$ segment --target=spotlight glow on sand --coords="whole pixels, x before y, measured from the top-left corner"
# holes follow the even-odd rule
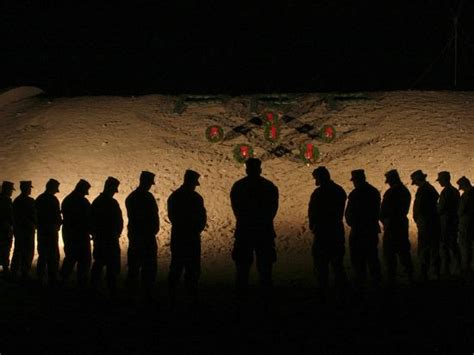
[[[168,264],[170,225],[166,215],[166,201],[171,192],[180,185],[185,169],[191,168],[202,175],[199,191],[204,198],[208,214],[208,227],[202,235],[204,272],[222,264],[232,272],[230,253],[235,225],[228,196],[233,182],[245,175],[244,169],[232,158],[232,149],[238,143],[250,143],[243,135],[231,141],[212,144],[205,138],[205,128],[215,123],[221,115],[239,124],[249,118],[247,109],[248,97],[235,97],[224,103],[192,103],[182,115],[172,113],[175,97],[152,95],[137,97],[87,97],[48,99],[32,97],[0,106],[0,150],[1,180],[12,180],[18,185],[20,180],[33,180],[33,198],[41,193],[47,180],[52,177],[61,181],[59,200],[63,199],[82,177],[92,184],[89,197],[91,201],[101,192],[105,180],[110,174],[121,181],[117,197],[126,218],[124,199],[137,185],[140,172],[145,169],[156,173],[156,184],[152,189],[160,207],[159,258],[161,267]],[[402,92],[372,93],[369,100],[342,102],[340,109],[332,111],[320,103],[318,94],[309,94],[301,97],[290,113],[306,123],[333,125],[339,135],[333,143],[314,142],[320,151],[318,163],[328,167],[334,180],[343,186],[348,193],[351,189],[350,170],[364,168],[369,181],[383,193],[386,189],[383,175],[388,170],[396,168],[414,196],[415,188],[409,185],[409,174],[419,168],[428,174],[428,180],[440,191],[440,186],[435,181],[438,171],[449,170],[455,182],[462,175],[473,178],[474,93],[426,92]],[[307,225],[307,205],[315,184],[310,174],[314,167],[290,161],[282,157],[263,162],[263,174],[278,186],[280,193],[280,206],[276,219],[278,260],[275,275],[284,273],[295,277],[311,274],[310,246],[312,237]],[[291,128],[281,126],[281,140],[295,132]],[[126,254],[126,229],[121,239],[123,258]],[[415,242],[415,226],[411,220],[411,241]],[[258,157],[265,151],[254,145],[254,153]],[[232,128],[222,125],[225,130]]]

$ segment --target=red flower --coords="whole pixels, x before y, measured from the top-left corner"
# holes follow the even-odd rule
[[[307,160],[312,160],[313,156],[313,144],[309,143],[307,144],[306,145],[306,150],[304,155]]]

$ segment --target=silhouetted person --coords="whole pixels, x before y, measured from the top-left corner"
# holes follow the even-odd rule
[[[14,234],[14,250],[12,258],[11,269],[12,276],[16,278],[19,271],[21,272],[22,279],[27,280],[29,277],[34,254],[35,242],[35,232],[37,224],[37,216],[35,204],[35,200],[30,196],[32,191],[32,181],[20,181],[20,195],[16,197],[13,203],[13,214],[14,226],[13,230]]]
[[[378,190],[367,182],[364,170],[360,169],[351,171],[351,180],[354,186],[354,190],[349,193],[347,207],[345,212],[346,222],[351,228],[349,239],[351,261],[356,277],[356,283],[359,287],[365,284],[367,276],[367,268],[369,269],[374,285],[378,285],[381,280],[381,270],[378,255],[378,235],[380,232],[379,219],[381,198]]]
[[[59,187],[60,183],[55,179],[51,179],[47,182],[45,191],[36,198],[36,207],[38,220],[37,235],[37,249],[38,253],[37,268],[37,276],[40,283],[42,283],[47,271],[48,279],[48,283],[52,286],[56,284],[58,273],[60,256],[58,242],[62,219],[59,201],[55,195],[59,192]]]
[[[411,283],[413,279],[413,265],[411,255],[411,246],[409,238],[409,221],[407,217],[409,211],[411,199],[411,194],[404,184],[402,183],[397,170],[391,170],[385,173],[386,180],[385,181],[389,186],[388,190],[384,193],[381,205],[380,219],[383,225],[383,252],[387,275],[388,284],[392,285],[395,283],[397,272],[397,255]]]
[[[236,267],[236,287],[237,295],[241,301],[246,295],[250,269],[255,255],[261,290],[265,304],[269,301],[272,285],[272,270],[273,264],[276,260],[275,240],[276,234],[274,228],[273,221],[277,213],[279,201],[279,194],[278,189],[272,182],[261,176],[261,160],[250,157],[246,162],[246,176],[233,184],[230,195],[232,209],[236,219],[235,239],[232,254]]]
[[[461,257],[462,265],[462,271],[465,277],[470,277],[472,274],[472,256],[474,244],[474,190],[469,179],[464,176],[457,181],[459,188],[464,193],[461,195],[458,213],[459,219],[459,241],[461,245],[462,259]]]
[[[140,182],[138,188],[131,193],[126,199],[126,205],[128,217],[128,237],[129,241],[128,256],[128,278],[129,286],[133,289],[137,289],[138,281],[141,272],[142,287],[148,300],[152,297],[153,286],[156,278],[157,270],[157,242],[156,238],[160,227],[158,205],[153,195],[149,191],[154,183],[155,174],[147,171],[142,171],[140,178]]]
[[[451,272],[451,257],[453,258],[458,270],[460,270],[461,264],[461,255],[457,239],[458,239],[458,213],[460,198],[460,192],[450,183],[450,173],[446,171],[438,172],[438,178],[437,180],[443,188],[438,201],[438,212],[440,217],[441,233],[441,242],[443,261],[443,270],[448,276]]]
[[[121,264],[121,253],[119,240],[123,229],[123,221],[122,212],[118,202],[112,197],[118,192],[119,180],[113,177],[108,177],[105,183],[103,191],[92,203],[91,208],[91,231],[93,238],[93,253],[94,261],[91,272],[91,282],[96,289],[99,285],[102,274],[103,268],[106,267],[106,278],[109,291],[111,295],[115,295],[116,291],[117,276],[119,275]]]
[[[62,232],[65,256],[61,270],[61,274],[63,281],[67,282],[71,274],[76,263],[77,263],[77,279],[79,287],[84,287],[87,283],[90,270],[91,261],[90,226],[90,203],[86,197],[89,193],[91,185],[85,180],[81,179],[77,184],[75,188],[62,202],[61,207],[63,218],[63,225]]]
[[[315,169],[312,174],[317,187],[311,195],[308,208],[309,226],[314,235],[312,250],[315,274],[319,288],[324,291],[328,288],[329,264],[332,267],[335,277],[336,288],[343,289],[346,285],[346,275],[343,264],[343,260],[345,252],[345,244],[343,218],[347,195],[342,187],[331,180],[329,171],[322,166]]]
[[[11,197],[14,190],[15,190],[13,182],[5,181],[2,184],[2,189],[0,195],[0,264],[3,269],[3,275],[6,276],[9,274],[10,258],[10,253],[12,245],[13,233],[13,206]]]
[[[440,278],[440,257],[439,248],[441,229],[439,216],[437,208],[437,203],[439,195],[435,188],[426,180],[426,175],[420,169],[411,174],[412,184],[418,186],[413,207],[413,219],[417,225],[418,233],[418,252],[420,263],[421,280],[427,280],[430,266],[433,266],[436,278]]]
[[[175,304],[176,288],[182,273],[184,272],[184,278],[188,293],[192,296],[193,303],[197,303],[198,289],[198,284],[201,268],[201,245],[200,234],[204,230],[207,221],[206,212],[203,199],[200,194],[195,191],[196,187],[200,185],[199,180],[200,175],[196,172],[192,170],[186,170],[183,184],[171,194],[167,201],[168,215],[170,221],[172,225],[171,234],[171,260],[168,279],[171,306]]]

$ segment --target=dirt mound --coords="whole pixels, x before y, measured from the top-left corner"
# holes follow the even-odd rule
[[[19,87],[3,90],[5,91],[0,91],[0,108],[1,108],[11,103],[15,102],[44,93],[44,91],[39,88],[31,86],[23,86]]]

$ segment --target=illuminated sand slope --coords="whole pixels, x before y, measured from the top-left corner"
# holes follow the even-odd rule
[[[157,185],[152,189],[159,202],[162,227],[159,234],[161,270],[169,261],[168,243],[170,227],[166,214],[166,200],[172,190],[179,186],[186,168],[196,169],[202,176],[199,192],[203,195],[208,212],[209,226],[203,235],[204,273],[216,271],[222,276],[233,271],[230,256],[234,221],[229,201],[229,193],[232,183],[244,175],[244,169],[233,160],[232,149],[235,144],[248,142],[243,136],[225,143],[211,144],[205,138],[204,129],[222,115],[239,124],[248,119],[248,97],[235,97],[224,103],[191,104],[182,115],[173,113],[176,97],[152,95],[139,97],[84,97],[49,100],[42,98],[29,98],[0,108],[0,175],[0,180],[33,180],[35,197],[42,192],[48,178],[53,177],[62,182],[60,200],[72,190],[78,179],[84,178],[92,183],[90,200],[100,192],[107,176],[112,175],[121,180],[119,200],[123,209],[125,196],[136,187],[139,174],[144,169],[157,173]],[[365,168],[368,180],[383,192],[386,188],[383,175],[388,169],[397,168],[405,182],[409,184],[409,173],[421,167],[435,186],[436,173],[441,170],[450,170],[455,181],[463,174],[473,179],[474,93],[450,92],[389,92],[369,94],[370,100],[340,101],[338,110],[329,110],[317,94],[303,96],[290,112],[305,122],[320,125],[326,122],[335,126],[339,136],[332,144],[317,143],[321,153],[320,162],[329,168],[333,178],[349,192],[352,187],[349,179],[351,169]],[[280,157],[263,162],[264,175],[276,183],[280,191],[280,207],[276,220],[278,256],[277,273],[297,279],[311,277],[311,260],[309,251],[311,239],[306,216],[308,199],[314,188],[311,172],[313,168]],[[282,140],[294,133],[292,129],[282,128]],[[264,151],[255,145],[256,156]],[[415,229],[411,224],[411,237],[415,239]],[[125,232],[121,242],[126,248]],[[416,190],[409,185],[412,195]],[[295,138],[300,143],[305,139]]]

